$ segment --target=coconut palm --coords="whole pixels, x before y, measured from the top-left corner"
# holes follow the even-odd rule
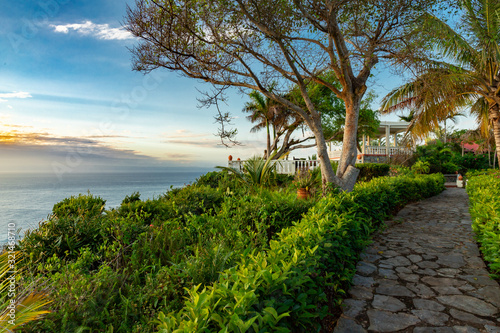
[[[278,159],[295,149],[312,147],[316,145],[315,143],[301,145],[306,141],[313,139],[315,137],[307,137],[299,139],[291,138],[294,131],[300,128],[304,129],[304,120],[289,109],[262,95],[256,91],[252,91],[249,95],[252,101],[246,103],[243,111],[252,113],[246,118],[257,125],[253,126],[250,132],[257,132],[265,128],[267,131],[267,146],[266,153],[264,157],[266,159],[273,155],[275,159]],[[272,130],[272,138],[271,135],[271,128]]]
[[[408,108],[414,112],[410,127],[412,134],[417,137],[422,138],[433,128],[437,127],[439,123],[458,113],[462,108],[469,107],[470,113],[476,117],[483,131],[487,132],[489,126],[493,128],[497,151],[500,151],[500,0],[464,0],[459,3],[463,11],[463,36],[448,25],[434,16],[426,15],[423,32],[430,33],[432,42],[436,50],[444,57],[445,61],[429,61],[416,79],[394,90],[383,99],[381,110],[386,113]]]
[[[273,106],[274,102],[269,98],[264,96],[256,91],[252,91],[249,95],[251,102],[247,102],[244,107],[243,111],[251,113],[247,118],[253,123],[257,123],[253,128],[252,126],[251,132],[257,132],[264,128],[266,129],[267,133],[267,141],[265,158],[269,157],[271,153],[271,140],[270,127],[273,123],[273,119],[275,114]],[[273,137],[275,136],[275,129],[273,125],[274,130]]]

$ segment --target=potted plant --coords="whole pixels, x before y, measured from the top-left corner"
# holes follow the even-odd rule
[[[299,170],[296,174],[294,183],[297,188],[297,198],[300,199],[306,199],[310,197],[311,195],[311,191],[310,193],[311,188],[315,185],[316,180],[313,176],[309,170]]]

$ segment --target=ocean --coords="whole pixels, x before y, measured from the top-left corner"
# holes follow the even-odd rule
[[[55,174],[0,174],[0,243],[4,243],[7,239],[8,233],[8,226],[15,224],[15,229],[21,229],[21,237],[27,229],[36,228],[40,222],[46,219],[50,214],[54,205],[67,197],[90,193],[95,196],[99,196],[106,200],[106,208],[110,209],[119,206],[125,197],[135,192],[140,192],[142,200],[155,198],[165,193],[171,188],[179,188],[191,183],[197,178],[208,171],[188,172],[108,173],[86,173],[64,174],[63,179],[58,179]]]

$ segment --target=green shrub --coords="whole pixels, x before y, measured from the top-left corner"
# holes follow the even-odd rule
[[[219,171],[212,171],[200,176],[200,177],[196,179],[195,184],[195,185],[202,186],[208,186],[212,188],[216,188],[219,187],[219,184],[227,174],[227,172]]]
[[[387,176],[390,170],[390,165],[382,163],[359,163],[354,166],[359,169],[360,169],[360,173],[358,177],[358,182],[366,182],[372,180],[373,178]],[[338,163],[336,160],[331,162],[335,174],[338,167]]]
[[[357,185],[353,193],[340,193],[319,201],[300,222],[291,227],[283,229],[264,251],[248,251],[241,256],[237,265],[223,272],[217,283],[203,288],[199,285],[192,288],[182,310],[168,314],[160,313],[158,321],[160,332],[197,332],[220,331],[262,332],[319,331],[321,320],[327,316],[329,308],[339,306],[348,284],[354,273],[358,255],[365,245],[371,232],[390,214],[408,202],[437,194],[444,189],[444,179],[441,174],[416,177],[380,178],[368,183]]]
[[[176,217],[181,217],[187,214],[191,214],[198,215],[207,212],[216,210],[224,200],[224,195],[220,190],[206,186],[199,186],[189,185],[181,189],[174,189],[168,192],[164,196],[157,199],[149,199],[145,201],[135,200],[125,200],[117,210],[118,214],[123,217],[138,215],[144,218],[146,224],[153,224]]]
[[[135,192],[128,196],[127,196],[123,199],[121,204],[124,205],[129,204],[133,202],[140,201],[140,194],[139,192]]]
[[[356,164],[355,167],[361,170],[358,179],[360,181],[364,181],[364,182],[372,180],[373,178],[380,177],[388,175],[390,169],[390,165],[386,164],[378,163],[364,163],[360,164]]]
[[[473,223],[472,225],[477,237],[484,259],[489,263],[489,267],[495,278],[500,278],[500,171],[496,170],[492,170],[466,174],[468,179],[466,188],[469,195],[470,203],[470,211]]]
[[[459,170],[459,166],[451,162],[446,162],[442,164],[442,171],[440,171],[444,174],[454,174]]]
[[[77,197],[70,197],[54,205],[53,213],[48,220],[41,223],[37,229],[28,230],[20,241],[20,245],[29,263],[33,264],[39,261],[43,261],[55,255],[59,257],[66,257],[73,260],[79,253],[79,249],[86,246],[96,250],[106,236],[106,220],[102,213],[104,209],[105,201],[98,197],[94,197],[91,195],[80,195]]]
[[[462,175],[469,171],[475,170],[488,169],[489,165],[488,156],[485,154],[477,154],[467,153],[462,156],[460,154],[456,154],[451,161],[458,166],[458,170]]]
[[[58,203],[53,206],[52,214],[58,218],[69,217],[92,218],[101,215],[104,209],[106,201],[99,197],[95,197],[90,194],[86,195],[81,194],[77,197],[72,196],[69,198],[67,198]]]
[[[411,170],[418,174],[425,174],[429,173],[430,169],[430,164],[429,162],[425,162],[421,160],[418,160],[411,168]]]
[[[141,201],[138,192],[126,197],[119,208],[91,217],[83,211],[75,210],[80,215],[70,214],[63,218],[52,218],[19,244],[20,251],[31,253],[32,260],[23,263],[28,269],[21,282],[25,287],[38,280],[47,287],[50,298],[55,300],[50,306],[51,313],[44,320],[25,327],[25,331],[40,332],[70,332],[83,331],[116,332],[153,332],[158,313],[176,311],[181,309],[188,290],[200,283],[207,286],[218,280],[221,272],[231,268],[247,249],[263,250],[281,229],[293,225],[315,204],[314,200],[298,201],[295,194],[287,191],[273,191],[264,189],[253,195],[196,185],[170,191],[165,196],[152,200]],[[51,247],[57,232],[77,241],[70,250],[66,244]]]

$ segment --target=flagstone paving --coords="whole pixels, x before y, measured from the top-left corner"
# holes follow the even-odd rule
[[[377,234],[373,242],[362,254],[352,286],[349,291],[349,298],[344,301],[343,313],[333,333],[394,332],[433,333],[500,333],[500,288],[497,282],[490,278],[474,239],[468,207],[468,196],[463,188],[449,188],[437,196],[407,206],[395,217],[386,230]]]

